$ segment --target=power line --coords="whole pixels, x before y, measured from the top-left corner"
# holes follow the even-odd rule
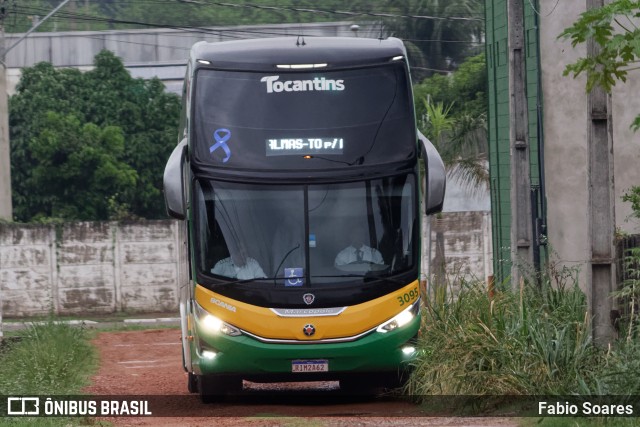
[[[76,20],[91,22],[102,22],[112,24],[118,24],[135,25],[156,28],[167,28],[191,32],[209,34],[216,34],[232,38],[242,38],[240,37],[233,37],[227,33],[267,35],[275,35],[277,36],[284,35],[280,32],[275,32],[245,29],[241,30],[237,29],[213,29],[205,27],[191,26],[182,26],[166,24],[159,24],[147,22],[100,17],[99,16],[68,12],[59,12],[56,18],[61,19]],[[464,40],[419,39],[408,39],[402,38],[406,41],[425,43],[457,43],[476,44],[480,45],[484,43]],[[39,11],[38,7],[21,6],[22,11],[14,12],[19,15],[27,15]]]
[[[210,34],[233,39],[245,39],[241,34],[276,36],[283,36],[282,32],[275,32],[271,31],[229,28],[212,28],[193,26],[185,26],[161,24],[131,20],[125,20],[109,18],[75,12],[59,12],[57,16],[59,18],[71,20],[77,20],[89,22],[101,22],[113,24],[144,26],[154,28],[167,28],[188,33]],[[418,39],[403,39],[415,43],[447,43],[484,44],[481,42],[462,40]],[[107,39],[88,35],[85,37],[124,43],[153,46],[168,47],[172,46],[162,46],[156,43],[146,43],[123,40]],[[20,6],[19,11],[13,12],[18,15],[25,15],[39,12],[42,8],[35,6]],[[273,10],[284,10],[295,9],[301,11],[304,9],[296,8],[280,8],[263,6],[249,5],[249,7],[263,8]],[[420,67],[412,67],[412,68],[438,72],[448,72],[448,70],[443,70]],[[236,7],[241,6],[243,7],[248,5],[230,5],[226,3],[215,2],[210,4]],[[318,10],[308,9],[313,13],[317,13]],[[173,48],[188,50],[184,47],[176,47]],[[197,2],[198,7],[205,3]],[[173,34],[173,36],[179,37],[184,35]],[[330,12],[332,11],[323,11],[320,13]],[[347,12],[351,14],[357,14],[354,12]]]
[[[186,5],[191,4],[195,6],[209,6],[207,5],[229,6],[229,3],[218,3],[205,1],[187,0],[111,0],[110,4],[160,4],[169,5],[178,2]],[[275,10],[279,10],[302,11],[306,13],[311,13],[318,11],[325,13],[332,13],[339,12],[360,14],[365,12],[354,10],[336,11],[328,9],[323,9],[295,8],[288,6],[268,6],[248,4],[247,6],[235,4],[231,4],[232,7],[260,7],[269,8]],[[474,12],[470,12],[461,7],[448,10],[456,15],[475,16],[484,16],[483,11]],[[368,11],[383,13],[386,15],[401,16],[401,14],[386,11],[386,5],[372,5],[367,7]],[[408,16],[417,16],[419,17],[424,15],[405,15]],[[274,0],[277,4],[277,0]]]
[[[303,8],[285,7],[267,6],[251,4],[235,4],[219,2],[205,2],[194,0],[177,0],[178,2],[202,5],[215,5],[227,7],[242,8],[251,8],[268,10],[291,11],[319,14],[334,14],[352,16],[369,16],[387,18],[406,18],[415,19],[438,20],[469,21],[485,22],[483,18],[475,18],[456,16],[450,16],[414,15],[391,13],[368,12],[360,11],[356,12],[348,11],[328,10]]]
[[[457,16],[410,15],[406,14],[357,11],[346,11],[323,9],[297,8],[293,7],[269,6],[250,4],[236,4],[221,2],[205,2],[194,0],[176,0],[184,4],[191,4],[199,6],[216,6],[239,9],[241,8],[256,9],[272,11],[290,11],[314,14],[331,15],[342,15],[352,17],[368,16],[386,18],[424,19],[429,20],[443,20],[473,22],[484,22],[484,18],[480,18]],[[129,21],[112,18],[105,18],[93,15],[86,15],[78,13],[63,12],[58,15],[89,18],[100,20],[104,22],[143,25],[150,23],[142,23],[134,21]],[[19,6],[19,8],[28,11],[40,12],[45,9],[37,6]],[[157,4],[171,4],[167,2],[157,2]]]

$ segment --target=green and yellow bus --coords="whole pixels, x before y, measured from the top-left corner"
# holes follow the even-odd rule
[[[243,379],[256,382],[338,380],[342,389],[395,385],[415,355],[415,344],[420,324],[420,216],[441,211],[445,188],[444,163],[431,143],[417,131],[406,51],[399,39],[287,37],[212,43],[199,42],[191,48],[184,85],[179,141],[168,161],[164,175],[165,199],[169,215],[182,221],[184,278],[179,285],[184,369],[188,372],[188,389],[207,401],[242,389]]]

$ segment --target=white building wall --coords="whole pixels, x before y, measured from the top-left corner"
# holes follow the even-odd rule
[[[586,55],[586,46],[571,47],[571,41],[557,38],[562,32],[573,24],[586,9],[586,2],[565,2],[553,0],[542,0],[540,14],[540,42],[544,111],[545,169],[547,204],[548,234],[553,260],[559,261],[560,265],[578,268],[581,286],[585,289],[588,282],[587,272],[590,255],[590,241],[587,211],[588,207],[588,155],[587,136],[589,121],[587,106],[586,77],[562,76],[567,65]],[[633,133],[629,127],[634,117],[640,113],[640,71],[633,71],[629,74],[627,83],[618,83],[612,92],[610,111],[612,116],[615,200],[615,224],[620,231],[637,234],[640,230],[637,221],[627,221],[631,212],[630,205],[622,202],[621,197],[629,187],[640,184],[640,133]]]

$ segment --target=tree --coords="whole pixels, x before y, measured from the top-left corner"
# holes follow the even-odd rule
[[[592,8],[581,14],[580,18],[570,27],[564,30],[560,37],[570,38],[573,47],[585,43],[591,38],[600,48],[597,55],[579,58],[575,63],[567,65],[564,74],[576,77],[582,73],[586,73],[587,79],[586,89],[590,92],[597,84],[609,93],[618,80],[625,82],[629,71],[638,70],[637,64],[640,59],[640,30],[632,20],[640,18],[640,1],[626,0],[615,0],[610,3],[598,8]],[[640,114],[631,125],[634,130],[640,129]]]
[[[115,126],[105,126],[101,128],[91,123],[82,124],[75,116],[49,112],[45,116],[42,129],[29,143],[29,148],[36,163],[31,171],[30,185],[40,193],[38,211],[33,218],[48,217],[83,220],[104,219],[108,217],[110,203],[121,194],[125,193],[136,183],[137,177],[135,170],[121,160],[124,149],[124,137],[120,128]]]
[[[484,23],[483,14],[484,2],[477,0],[457,0],[453,1],[433,0],[388,0],[387,4],[399,15],[433,17],[433,19],[427,18],[412,18],[400,17],[384,19],[385,25],[391,34],[404,39],[412,65],[417,68],[414,74],[418,81],[425,77],[430,76],[437,70],[449,70],[455,64],[463,62],[465,58],[471,54],[477,54],[479,49],[483,49],[482,45],[473,45],[483,41]]]
[[[591,38],[600,48],[595,56],[582,57],[565,68],[564,74],[576,77],[584,72],[587,77],[586,89],[589,91],[598,85],[609,93],[618,81],[625,82],[630,71],[634,71],[640,69],[637,65],[640,60],[640,30],[634,21],[640,18],[640,1],[626,0],[615,0],[610,3],[598,8],[592,8],[581,14],[580,18],[570,27],[564,30],[560,37],[571,39],[572,47],[585,43]],[[631,202],[634,216],[640,217],[640,205],[639,201],[640,186],[633,186],[623,197],[623,201]],[[640,128],[640,113],[629,126],[637,132]]]
[[[446,105],[452,104],[450,114],[456,117],[466,115],[477,117],[486,114],[487,104],[487,80],[485,54],[483,53],[466,59],[451,75],[436,74],[413,86],[416,100],[424,99],[428,97],[437,102],[441,102]],[[416,114],[419,118],[426,113],[424,103],[416,102]]]
[[[95,57],[94,70],[84,73],[71,69],[56,70],[50,63],[41,63],[24,69],[16,94],[10,100],[10,120],[13,199],[16,218],[21,221],[53,216],[68,219],[109,219],[109,209],[121,212],[125,206],[131,215],[147,218],[165,218],[164,203],[162,197],[162,176],[166,160],[175,145],[180,106],[179,97],[165,92],[163,84],[158,79],[147,81],[131,78],[120,59],[108,51],[103,51]],[[95,209],[86,208],[85,203],[95,203]],[[71,193],[82,196],[72,198]]]
[[[488,185],[489,179],[487,167],[486,92],[487,85],[484,53],[465,61],[451,76],[435,75],[414,86],[415,106],[419,129],[432,141],[440,153],[447,169],[465,185],[471,189]]]

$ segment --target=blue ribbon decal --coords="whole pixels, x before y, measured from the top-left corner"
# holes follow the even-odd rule
[[[221,128],[214,131],[213,136],[216,143],[210,147],[210,152],[211,154],[219,148],[222,148],[226,155],[227,156],[221,162],[225,163],[230,159],[231,155],[231,151],[226,142],[230,139],[231,135],[231,131],[225,128]]]

